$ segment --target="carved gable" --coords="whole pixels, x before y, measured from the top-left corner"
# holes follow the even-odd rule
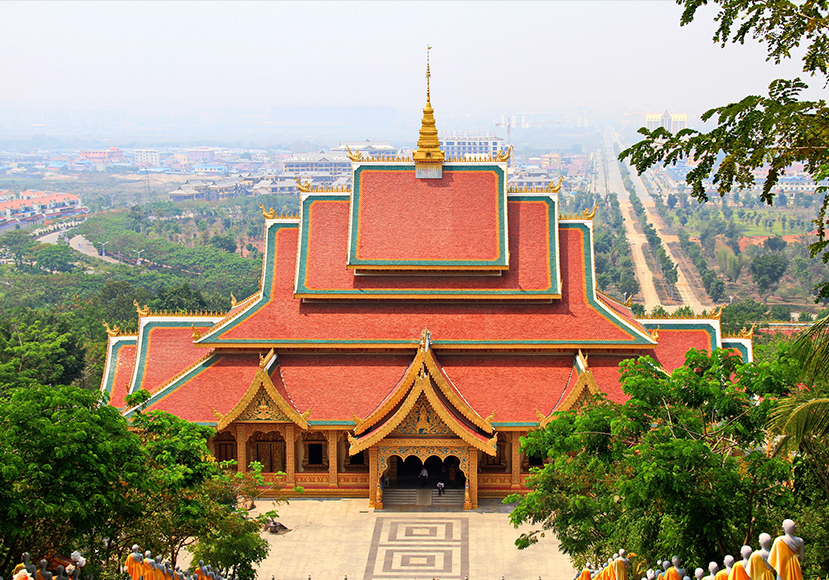
[[[412,409],[399,425],[389,435],[394,436],[432,435],[437,436],[454,435],[453,431],[444,423],[429,403],[425,395],[421,394]]]
[[[251,401],[245,409],[236,419],[238,421],[290,421],[291,419],[280,409],[278,405],[269,395],[261,385]]]

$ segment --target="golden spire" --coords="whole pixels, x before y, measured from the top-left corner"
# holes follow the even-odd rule
[[[413,156],[416,165],[428,163],[429,164],[442,164],[445,158],[444,152],[440,150],[440,144],[433,111],[430,101],[430,69],[429,52],[432,46],[427,46],[427,68],[426,72],[427,88],[427,97],[425,106],[423,110],[423,115],[421,127],[419,134],[418,147]]]

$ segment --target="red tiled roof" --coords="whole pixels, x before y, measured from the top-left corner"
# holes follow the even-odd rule
[[[425,305],[417,302],[326,303],[321,301],[302,303],[293,296],[293,281],[296,265],[298,229],[282,227],[276,234],[275,264],[272,293],[267,304],[251,308],[207,338],[201,344],[254,344],[272,341],[353,341],[412,341],[413,347],[424,327],[430,328],[436,348],[447,341],[545,341],[558,339],[571,346],[602,340],[602,345],[627,344],[640,339],[631,331],[615,323],[589,303],[585,277],[585,232],[577,227],[561,227],[559,238],[563,298],[550,304],[526,303],[472,303],[444,302]]]
[[[550,247],[546,242],[551,235],[547,204],[542,201],[509,201],[508,206],[510,268],[499,276],[357,276],[344,267],[343,259],[348,247],[349,223],[349,200],[313,200],[310,205],[307,255],[302,283],[304,292],[339,290],[353,294],[381,290],[419,290],[426,294],[431,290],[504,290],[543,291],[554,287],[555,269],[551,268]],[[419,237],[428,237],[424,232]]]
[[[142,336],[139,345],[144,353],[137,377],[138,383],[133,390],[145,389],[152,393],[177,373],[185,369],[209,353],[207,349],[193,346],[191,322],[180,322],[181,326],[151,326]],[[202,320],[194,324],[203,330],[208,327]]]
[[[126,406],[124,399],[127,395],[134,368],[136,353],[136,345],[122,345],[117,351],[117,357],[114,362],[115,366],[112,389],[111,390],[109,404],[117,408],[122,408]]]
[[[643,355],[648,354],[657,360],[661,367],[670,373],[677,368],[684,365],[686,352],[692,348],[711,352],[711,337],[707,331],[700,329],[671,329],[659,328],[658,333],[658,345],[655,349],[643,352]]]
[[[292,402],[301,413],[311,409],[308,420],[351,420],[352,413],[361,418],[367,417],[395,387],[411,362],[413,354],[397,355],[325,355],[280,354],[279,361],[285,388]],[[272,379],[276,386],[280,381],[273,374]]]
[[[213,410],[221,414],[227,414],[247,391],[258,369],[259,359],[258,354],[216,354],[215,361],[200,372],[196,373],[183,385],[173,389],[148,407],[148,410],[162,410],[173,414],[183,419],[194,422],[213,422],[217,420]]]
[[[393,260],[453,261],[495,260],[500,256],[499,231],[501,227],[499,212],[499,198],[505,194],[499,186],[499,179],[494,171],[467,171],[445,168],[442,179],[416,179],[414,170],[391,170],[360,168],[357,213],[356,257],[361,260],[388,261]]]
[[[539,356],[503,355],[477,356],[473,355],[439,355],[439,359],[446,374],[471,406],[483,417],[495,411],[494,422],[534,422],[538,420],[536,410],[547,416],[563,399],[564,389],[575,381],[577,374],[573,367],[573,355]]]

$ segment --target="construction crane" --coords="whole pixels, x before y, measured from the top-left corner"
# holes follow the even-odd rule
[[[514,115],[508,117],[501,116],[501,122],[495,122],[495,126],[506,127],[507,129],[507,145],[512,145],[511,134],[511,130],[513,127],[522,128],[528,128],[534,125],[557,124],[562,124],[562,122],[530,122],[526,121],[525,115],[521,115],[521,119],[520,123],[516,123],[516,116]]]

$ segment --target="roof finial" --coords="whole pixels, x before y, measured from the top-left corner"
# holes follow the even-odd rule
[[[423,110],[423,116],[416,150],[413,154],[416,170],[416,177],[421,178],[435,178],[440,179],[442,175],[442,164],[445,158],[444,153],[441,149],[435,122],[434,113],[430,101],[430,54],[431,46],[427,45],[427,70],[426,74],[427,86],[427,97],[426,104]]]
[[[427,45],[427,65],[426,69],[427,91],[427,102],[430,102],[430,55],[431,45]]]

